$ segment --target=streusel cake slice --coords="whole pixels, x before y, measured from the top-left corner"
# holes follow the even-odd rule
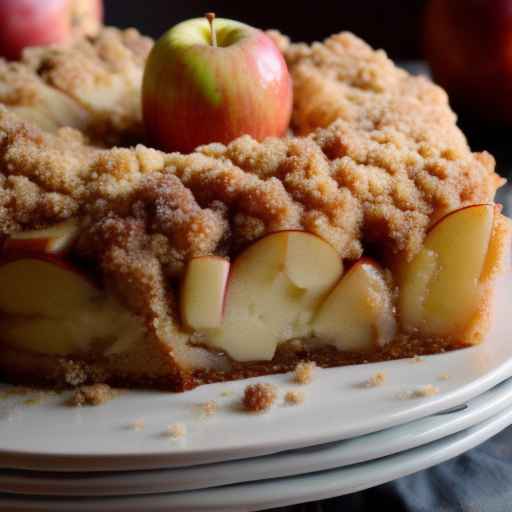
[[[12,382],[76,385],[93,382],[183,390],[202,383],[287,371],[303,360],[333,366],[434,353],[480,343],[487,333],[495,277],[505,266],[511,226],[494,203],[494,193],[503,181],[494,171],[494,160],[488,153],[472,153],[458,128],[443,91],[423,78],[412,77],[352,35],[343,33],[311,46],[290,44],[282,35],[271,33],[284,53],[294,82],[295,104],[289,136],[257,142],[246,135],[226,145],[211,143],[190,154],[164,153],[145,146],[139,104],[141,73],[152,42],[135,32],[106,29],[95,39],[82,40],[71,47],[29,50],[19,64],[0,63],[0,189],[0,232],[4,239],[0,272],[0,375]]]

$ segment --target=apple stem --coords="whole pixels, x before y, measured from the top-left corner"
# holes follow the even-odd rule
[[[217,38],[216,33],[214,29],[214,21],[216,16],[214,12],[209,12],[205,14],[210,26],[211,40],[211,46],[213,47],[217,47]]]

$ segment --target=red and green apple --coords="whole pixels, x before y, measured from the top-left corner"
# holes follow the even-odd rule
[[[425,53],[431,67],[434,79],[447,90],[451,102],[461,113],[482,118],[489,121],[500,121],[512,124],[512,0],[430,0],[426,8],[424,33]]]
[[[291,79],[285,60],[274,42],[262,31],[242,23],[228,19],[205,17],[182,22],[171,29],[155,44],[146,64],[143,82],[142,99],[144,123],[149,139],[163,150],[189,152],[200,145],[215,142],[228,143],[239,136],[247,134],[258,140],[271,136],[283,136],[288,129],[292,106],[292,88]]]
[[[34,46],[41,46],[64,43],[76,36],[94,35],[100,28],[103,16],[103,5],[102,0],[0,0],[0,55],[9,59],[19,59],[24,48]]]

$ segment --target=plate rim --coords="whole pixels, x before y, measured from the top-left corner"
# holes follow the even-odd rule
[[[512,407],[503,412],[477,425],[432,443],[397,454],[353,466],[310,474],[272,480],[233,485],[218,488],[151,495],[122,497],[99,497],[79,500],[62,498],[6,495],[0,495],[0,508],[12,512],[24,512],[29,507],[34,512],[47,512],[49,506],[56,512],[68,512],[71,506],[75,512],[116,512],[121,509],[125,512],[138,512],[143,509],[147,512],[163,512],[177,506],[181,512],[236,512],[242,507],[249,512],[261,510],[271,507],[281,507],[339,496],[376,486],[436,465],[461,454],[484,442],[512,424]],[[291,492],[292,487],[301,491]]]
[[[464,410],[424,418],[390,429],[347,440],[250,459],[224,462],[207,465],[168,469],[100,474],[88,473],[66,474],[64,479],[62,473],[28,472],[24,475],[22,470],[0,471],[0,493],[7,493],[28,495],[67,496],[113,496],[138,495],[198,490],[222,486],[274,479],[324,471],[367,462],[399,453],[432,443],[479,424],[508,410],[512,411],[512,377],[469,402]],[[373,447],[366,455],[356,456],[357,443]],[[250,476],[244,476],[244,470],[249,472]],[[346,455],[347,442],[350,446]],[[400,445],[400,439],[406,440]],[[265,476],[258,479],[256,475]]]

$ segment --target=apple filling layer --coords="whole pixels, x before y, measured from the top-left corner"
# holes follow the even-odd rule
[[[420,251],[410,260],[398,255],[385,267],[370,258],[364,257],[350,264],[346,270],[337,251],[321,238],[303,231],[282,231],[270,234],[253,243],[232,261],[219,256],[200,256],[188,261],[179,291],[181,329],[192,344],[217,354],[221,353],[238,363],[272,360],[280,344],[299,339],[311,346],[331,346],[341,352],[376,353],[402,334],[426,338],[446,339],[466,345],[479,342],[482,336],[473,327],[486,311],[489,286],[503,261],[505,221],[495,205],[475,205],[449,214],[431,228]],[[142,322],[109,293],[104,291],[76,267],[67,262],[62,252],[72,241],[77,223],[69,222],[41,232],[45,236],[13,235],[4,246],[4,261],[0,268],[0,342],[33,353],[76,357],[92,353],[106,357],[139,349],[147,334]],[[173,351],[173,339],[165,339],[164,343]]]
[[[76,355],[92,353],[103,355],[117,354],[131,349],[133,345],[144,338],[144,328],[140,321],[126,309],[121,306],[113,296],[102,291],[78,270],[57,257],[40,255],[16,258],[6,262],[0,267],[0,324],[1,340],[8,345],[43,354],[66,355]]]
[[[495,205],[477,205],[454,212],[437,223],[428,233],[422,250],[410,261],[397,256],[391,265],[393,272],[386,271],[374,260],[365,257],[357,261],[344,274],[342,263],[336,251],[320,238],[301,231],[280,232],[269,235],[255,243],[235,259],[232,264],[220,258],[203,257],[192,260],[188,265],[181,293],[182,317],[189,328],[195,331],[195,339],[204,345],[221,350],[238,362],[272,360],[279,344],[294,339],[307,340],[310,345],[331,345],[344,352],[366,352],[377,351],[393,340],[399,332],[423,337],[449,339],[467,344],[478,341],[470,331],[471,324],[481,311],[489,284],[499,265],[499,252],[503,249],[500,237],[495,232],[503,218],[497,214]]]

